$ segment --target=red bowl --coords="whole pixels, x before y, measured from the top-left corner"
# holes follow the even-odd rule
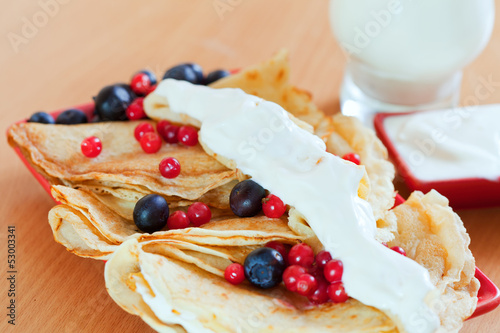
[[[408,187],[413,191],[418,190],[426,193],[433,189],[436,190],[449,199],[450,205],[455,209],[464,208],[475,208],[496,206],[500,206],[500,181],[494,181],[478,178],[456,179],[451,180],[429,181],[425,181],[418,178],[413,174],[408,165],[398,151],[390,138],[384,125],[385,119],[389,117],[407,115],[415,112],[408,113],[382,113],[375,115],[374,124],[377,134],[388,150],[390,155],[393,159],[399,173],[403,178]]]
[[[476,267],[475,277],[480,281],[481,286],[478,293],[478,303],[475,311],[469,319],[489,312],[495,309],[500,303],[500,291],[494,283]],[[44,189],[51,195],[49,182],[32,167],[18,148],[14,148],[15,151],[27,168],[35,177]],[[81,110],[86,113],[89,120],[93,119],[94,103],[89,103],[73,107]],[[395,207],[406,200],[397,193],[395,203]],[[63,111],[68,109],[62,109],[50,113],[54,118]],[[22,123],[28,121],[25,119],[15,123]]]

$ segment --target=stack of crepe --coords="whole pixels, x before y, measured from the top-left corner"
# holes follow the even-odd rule
[[[109,260],[105,274],[108,291],[113,299],[126,311],[138,315],[159,332],[321,332],[326,331],[353,332],[404,332],[385,313],[352,299],[343,304],[329,303],[311,307],[304,298],[291,293],[282,287],[264,291],[246,284],[234,286],[226,282],[223,277],[225,267],[232,262],[243,263],[247,254],[270,241],[278,241],[288,244],[307,242],[318,252],[323,247],[302,215],[292,207],[281,219],[271,219],[261,215],[249,218],[239,218],[229,210],[229,193],[235,184],[246,177],[231,165],[201,146],[189,147],[165,144],[158,153],[149,155],[143,152],[133,135],[137,122],[98,123],[68,126],[27,123],[15,125],[8,130],[9,142],[20,149],[32,166],[51,183],[53,196],[59,204],[49,212],[49,222],[56,240],[78,256]],[[410,258],[427,268],[440,295],[432,310],[440,316],[442,331],[459,331],[463,321],[474,312],[477,301],[478,282],[474,277],[474,259],[468,247],[470,240],[460,219],[448,206],[447,200],[434,191],[426,195],[416,192],[403,204],[394,209],[393,166],[387,159],[386,149],[371,130],[366,129],[355,119],[339,115],[327,118],[312,102],[310,94],[289,84],[289,67],[286,52],[280,52],[272,59],[215,82],[213,88],[237,88],[281,105],[298,125],[316,134],[325,140],[329,152],[338,155],[353,152],[360,154],[366,173],[359,186],[358,195],[371,204],[377,221],[377,241],[402,246]],[[185,210],[192,202],[201,201],[210,206],[213,214],[211,222],[198,228],[159,231],[152,234],[140,233],[133,221],[132,214],[136,201],[151,192],[167,198],[171,210]],[[201,126],[198,122],[188,117],[170,112],[164,101],[153,93],[146,99],[145,109],[152,122],[167,119],[175,123]],[[96,159],[87,159],[79,151],[80,141],[91,135],[100,137],[104,148]],[[164,157],[176,157],[182,166],[182,172],[176,179],[166,179],[158,172],[158,164]],[[171,315],[156,311],[159,303]]]

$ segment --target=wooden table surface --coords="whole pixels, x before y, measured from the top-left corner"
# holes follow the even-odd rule
[[[6,129],[8,125],[38,110],[51,110],[87,102],[105,85],[128,80],[134,71],[147,67],[161,74],[167,68],[180,62],[196,61],[206,69],[243,67],[267,58],[284,46],[291,51],[292,82],[311,91],[317,104],[328,113],[338,112],[338,92],[346,59],[332,37],[327,18],[327,1],[210,0],[206,1],[159,0],[151,1],[106,1],[100,0],[72,1],[68,0],[16,1],[0,0],[3,8],[1,12],[0,95],[0,128]],[[138,318],[122,311],[106,293],[103,278],[103,262],[76,257],[54,242],[47,220],[47,213],[54,203],[14,154],[5,141],[0,140],[0,187],[3,191],[0,206],[0,266],[2,274],[0,280],[0,332],[148,332],[153,331]],[[500,208],[459,211],[472,239],[471,247],[479,267],[500,286]],[[500,28],[498,24],[491,41],[480,57],[466,68],[462,90],[462,100],[472,95],[482,80],[490,78],[495,82],[500,82]],[[9,301],[7,295],[7,228],[15,225],[17,242],[16,327],[7,324],[6,309]],[[500,332],[500,309],[466,323],[462,332]],[[500,91],[497,83],[482,104],[500,102]]]

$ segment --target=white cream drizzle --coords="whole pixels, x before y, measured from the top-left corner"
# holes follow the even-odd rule
[[[215,153],[234,161],[240,170],[304,215],[309,224],[324,246],[336,258],[342,260],[344,267],[343,283],[348,294],[363,303],[386,312],[395,322],[401,330],[411,333],[434,333],[439,326],[439,320],[426,303],[434,290],[428,271],[414,261],[398,254],[375,241],[376,223],[370,204],[358,197],[357,190],[364,173],[363,168],[355,166],[325,151],[325,144],[321,139],[300,128],[290,120],[286,111],[278,105],[247,94],[239,89],[214,89],[185,82],[168,79],[161,82],[153,94],[166,98],[171,111],[187,115],[200,121],[202,125],[199,134],[200,140]]]

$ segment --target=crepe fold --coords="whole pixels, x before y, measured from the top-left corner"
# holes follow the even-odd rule
[[[319,306],[307,306],[305,299],[282,288],[277,288],[261,292],[246,284],[235,286],[231,285],[222,278],[208,272],[198,266],[176,257],[177,245],[166,242],[159,250],[133,240],[129,240],[120,246],[107,263],[105,271],[106,286],[112,298],[126,311],[140,316],[158,332],[330,332],[397,332],[392,323],[384,314],[373,308],[365,306],[355,300],[351,299],[344,304],[335,304],[331,303]]]
[[[125,218],[94,197],[92,193],[63,186],[52,186],[52,196],[61,203],[50,210],[49,215],[49,223],[51,227],[56,241],[65,246],[67,250],[79,256],[106,260],[119,245],[132,237],[140,242],[149,243],[160,242],[164,239],[208,246],[236,246],[243,247],[262,246],[268,242],[277,241],[290,244],[294,244],[304,239],[288,228],[286,218],[278,219],[271,219],[261,215],[249,218],[239,218],[227,210],[212,209],[212,220],[201,227],[161,231],[150,234],[144,234],[138,230],[133,221]],[[225,259],[237,261],[249,251],[244,251],[240,254],[235,254]]]
[[[111,195],[122,200],[135,202],[141,197],[150,193],[157,193],[174,201],[198,199],[210,191],[237,179],[236,172],[227,168],[205,153],[200,146],[188,147],[176,144],[172,145],[164,144],[157,154],[146,154],[141,148],[134,136],[134,130],[138,122],[129,122],[115,122],[73,125],[49,125],[33,123],[23,123],[12,126],[8,132],[9,142],[13,145],[19,147],[26,158],[52,185],[63,185],[90,190],[97,194]],[[172,180],[162,177],[158,169],[159,162],[166,157],[175,157],[182,166],[182,173]],[[87,158],[80,151],[80,143],[89,136],[97,136],[101,141],[104,148],[97,158]]]

